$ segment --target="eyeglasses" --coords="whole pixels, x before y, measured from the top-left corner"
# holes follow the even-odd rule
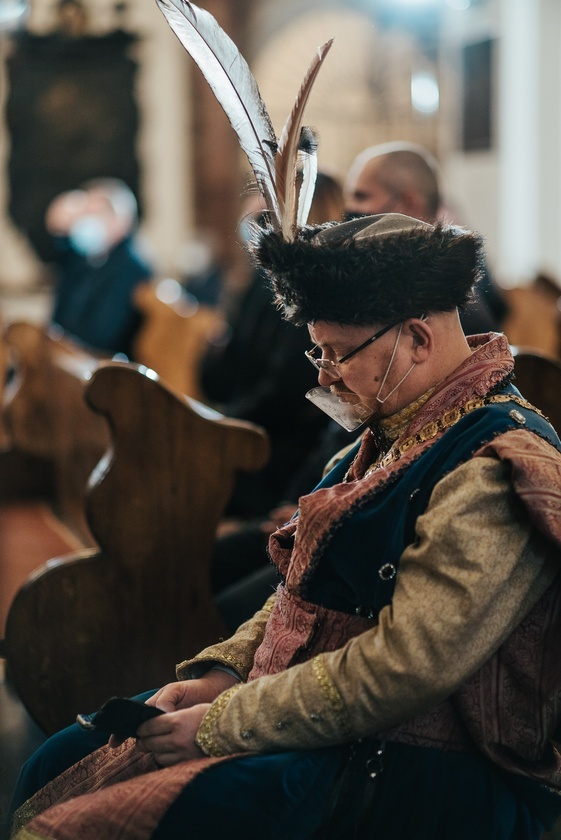
[[[380,330],[357,347],[335,362],[329,359],[324,359],[315,355],[320,349],[317,344],[310,351],[305,351],[305,355],[318,371],[325,371],[328,375],[334,379],[342,379],[342,374],[339,369],[340,365],[346,362],[362,350],[380,338],[398,324],[390,324]]]

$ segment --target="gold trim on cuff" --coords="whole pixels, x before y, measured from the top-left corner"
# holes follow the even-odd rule
[[[325,664],[323,655],[321,654],[312,659],[312,669],[315,676],[318,681],[332,711],[334,712],[340,728],[344,734],[349,736],[352,734],[345,704],[341,695],[330,676]]]
[[[218,696],[203,719],[199,727],[197,734],[195,738],[195,742],[206,755],[223,756],[222,752],[213,750],[213,745],[214,741],[213,736],[215,725],[234,692],[236,692],[244,683],[240,683],[228,689]]]

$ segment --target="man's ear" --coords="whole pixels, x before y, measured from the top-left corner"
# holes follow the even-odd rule
[[[415,318],[407,321],[404,326],[405,330],[412,338],[412,360],[418,364],[426,361],[432,353],[434,342],[432,330],[426,320],[421,318]]]

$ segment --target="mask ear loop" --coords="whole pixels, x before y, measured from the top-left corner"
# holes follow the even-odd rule
[[[377,402],[382,405],[386,402],[388,398],[392,396],[409,375],[416,365],[416,361],[412,365],[391,391],[383,398],[379,396],[385,385],[388,376],[394,361],[397,350],[399,340],[401,336],[403,324],[400,324],[400,328],[394,346],[391,358],[376,397]]]

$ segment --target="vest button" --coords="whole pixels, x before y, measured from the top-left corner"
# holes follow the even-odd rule
[[[390,563],[386,563],[380,568],[378,573],[380,578],[384,581],[388,581],[392,579],[396,576],[397,570],[395,566]]]
[[[252,738],[254,734],[252,730],[248,729],[246,730],[242,730],[240,733],[241,738],[244,740],[248,740]]]

